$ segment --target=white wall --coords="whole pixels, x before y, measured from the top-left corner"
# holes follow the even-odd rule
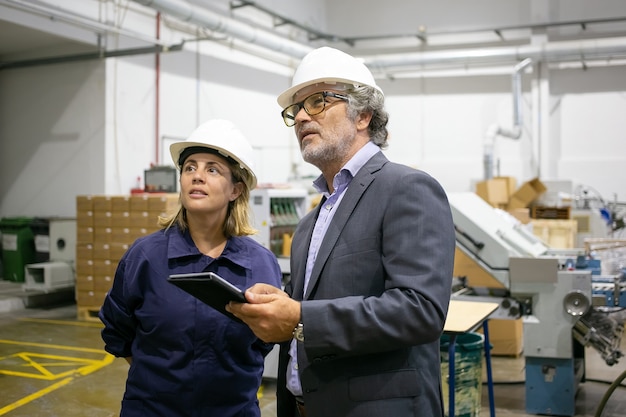
[[[85,62],[78,64],[63,64],[0,72],[0,216],[69,216],[75,213],[75,194],[104,193],[105,187],[103,174],[105,163],[104,144],[105,126],[104,97],[105,73],[103,62]]]
[[[0,72],[0,128],[1,216],[74,216],[74,197],[80,194],[125,194],[134,186],[136,177],[152,164],[162,163],[156,156],[154,56],[139,56],[102,62],[64,64]],[[536,155],[532,125],[537,122],[537,112],[532,106],[528,84],[525,79],[523,136],[517,140],[497,138],[496,155],[500,160],[500,175],[513,175],[523,182],[537,175],[550,179],[566,179],[593,187],[607,199],[626,200],[623,169],[626,164],[625,118],[626,110],[626,86],[623,77],[624,68],[552,73],[552,107],[548,121],[552,137],[547,137],[549,154]],[[390,147],[384,152],[393,160],[426,170],[439,179],[448,191],[470,190],[473,182],[483,178],[483,143],[486,130],[491,123],[512,126],[512,99],[509,76],[444,79],[381,81],[386,92],[390,117]],[[198,123],[213,117],[229,118],[238,123],[257,151],[258,176],[261,182],[285,182],[296,173],[301,177],[317,175],[317,169],[301,161],[292,130],[283,125],[275,99],[277,93],[288,85],[288,78],[207,56],[200,56],[198,76],[197,55],[191,51],[162,55],[159,123],[161,136],[185,138]],[[538,172],[543,157],[553,169],[549,173]]]
[[[79,62],[0,71],[0,216],[74,216],[76,194],[127,194],[150,164],[170,163],[167,155],[162,160],[164,138],[184,138],[200,123],[211,118],[229,118],[237,123],[255,147],[260,182],[282,183],[293,177],[317,176],[317,169],[301,161],[292,130],[283,126],[275,96],[289,86],[289,72],[259,58],[251,57],[212,41],[186,44],[184,50],[160,55],[160,109],[156,112],[155,55],[143,55],[99,61]],[[625,121],[626,107],[625,67],[549,71],[543,80],[536,73],[524,75],[523,133],[519,140],[496,139],[496,156],[500,161],[500,175],[516,176],[520,182],[536,176],[551,179],[568,179],[594,187],[607,199],[626,200],[622,170],[626,163]],[[391,138],[386,154],[395,161],[426,170],[439,179],[448,191],[470,190],[473,182],[484,178],[483,145],[487,128],[494,123],[509,128],[513,121],[511,82],[510,75],[445,78],[379,80],[387,96]],[[549,85],[548,100],[539,97],[536,85],[543,83]],[[181,37],[166,32],[162,36],[174,43]],[[144,13],[140,18],[149,22],[151,15]]]

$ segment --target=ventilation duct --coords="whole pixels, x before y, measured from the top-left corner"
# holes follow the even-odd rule
[[[219,33],[223,33],[242,41],[257,45],[288,56],[299,59],[303,58],[312,48],[290,40],[283,37],[259,30],[250,26],[232,19],[222,16],[180,0],[133,0],[136,2],[143,5],[186,22],[192,23]]]
[[[626,56],[626,37],[616,37],[591,40],[552,42],[546,44],[454,50],[377,55],[363,57],[365,63],[373,72],[384,75],[390,71],[422,66],[447,64],[464,65],[483,65],[493,63],[518,62],[528,57],[535,62],[579,61],[584,60],[603,59]],[[212,12],[198,6],[194,6],[182,0],[132,0],[138,3],[187,22],[227,35],[244,42],[248,42],[275,52],[281,53],[298,60],[308,53],[312,48],[277,35],[256,29],[248,25]]]

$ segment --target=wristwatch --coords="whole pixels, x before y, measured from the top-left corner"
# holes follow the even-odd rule
[[[300,322],[294,329],[293,332],[293,338],[300,342],[304,342],[304,336],[303,327],[303,323]]]

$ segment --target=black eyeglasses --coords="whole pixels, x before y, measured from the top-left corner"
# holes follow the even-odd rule
[[[286,126],[291,127],[295,125],[295,118],[298,112],[303,108],[307,114],[313,116],[321,113],[324,111],[326,103],[326,97],[331,97],[346,101],[348,100],[348,96],[328,91],[323,91],[321,92],[315,93],[307,97],[302,101],[298,103],[295,103],[285,108],[281,113]]]

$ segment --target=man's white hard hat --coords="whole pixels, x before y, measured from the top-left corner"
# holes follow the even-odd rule
[[[235,161],[245,170],[250,174],[245,180],[250,190],[254,189],[257,183],[257,179],[254,170],[254,153],[251,145],[242,133],[231,121],[220,119],[215,119],[204,123],[197,127],[185,141],[174,143],[170,145],[170,151],[172,159],[176,167],[180,170],[182,161],[179,159],[186,149],[199,147],[211,149],[216,151],[223,156],[231,158]],[[194,153],[201,152],[200,148]]]
[[[352,56],[334,48],[326,47],[321,47],[310,52],[305,56],[297,68],[292,80],[292,86],[279,95],[277,100],[281,108],[285,108],[293,103],[293,96],[300,90],[305,87],[319,83],[325,83],[329,84],[340,83],[351,84],[357,86],[368,85],[382,91],[376,83],[372,74],[362,61]]]

